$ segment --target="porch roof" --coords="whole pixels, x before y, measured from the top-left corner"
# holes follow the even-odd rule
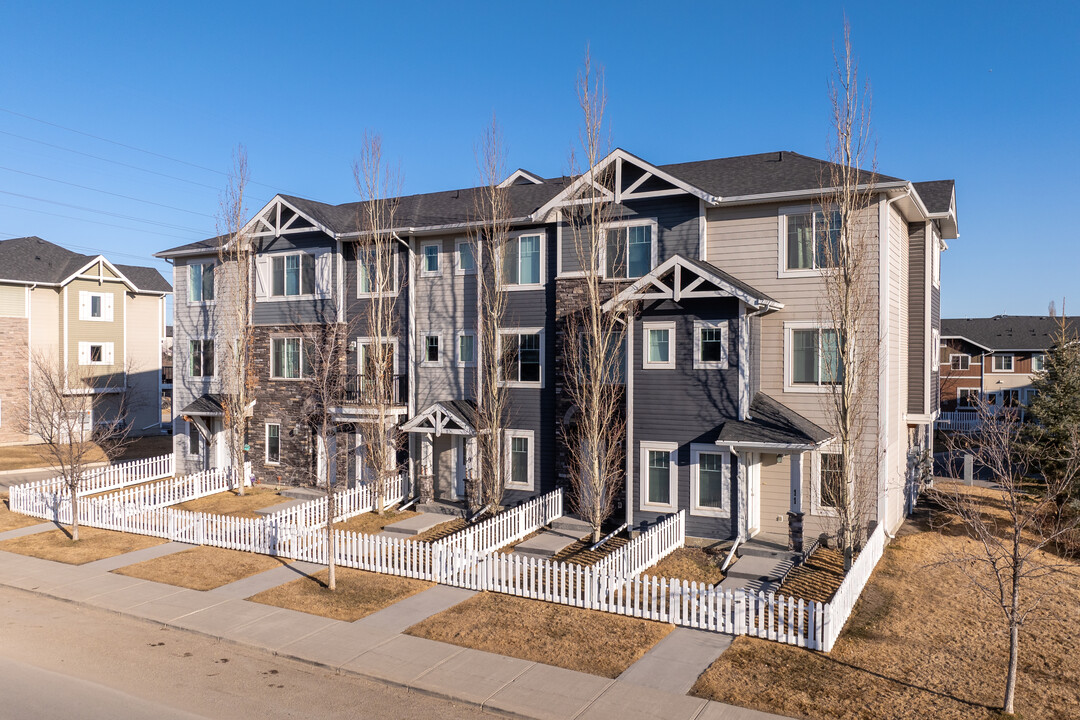
[[[795,450],[811,450],[821,446],[833,438],[833,434],[765,394],[758,391],[750,406],[750,417],[744,421],[726,421],[720,426],[716,444],[720,445]]]
[[[406,432],[440,435],[445,434],[474,436],[476,432],[475,406],[469,401],[452,399],[433,403],[403,425],[402,430]]]
[[[222,402],[224,396],[219,394],[204,394],[192,402],[181,411],[181,415],[208,417],[222,417],[224,413]]]
[[[756,309],[774,311],[784,308],[782,304],[710,263],[676,254],[624,289],[605,303],[602,309],[606,312],[632,300],[661,300],[668,299],[678,302],[685,298],[734,297]]]

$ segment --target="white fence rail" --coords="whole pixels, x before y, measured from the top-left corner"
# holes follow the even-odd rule
[[[85,472],[79,484],[78,497],[92,495],[141,483],[169,477],[175,475],[175,455],[171,453],[165,455],[115,464]],[[40,491],[53,492],[66,490],[66,484],[62,475],[51,478],[17,485],[10,488],[10,499],[12,510],[23,512],[15,506],[31,493]]]
[[[357,515],[374,510],[376,503],[375,491],[371,482],[340,491],[335,494],[336,513],[333,522],[339,522]],[[286,523],[309,527],[324,526],[326,522],[328,502],[326,497],[322,496],[305,503],[293,506],[268,515],[267,520],[279,523]],[[403,501],[409,481],[406,474],[387,480],[384,507]]]
[[[826,652],[830,651],[843,628],[872,573],[883,553],[885,542],[884,525],[879,523],[860,552],[829,604],[830,624],[824,637],[822,649]]]
[[[685,511],[680,511],[649,528],[622,547],[603,558],[593,566],[598,570],[620,577],[631,577],[639,574],[685,544]]]
[[[522,539],[563,515],[563,488],[558,489],[533,499],[517,507],[505,510],[497,515],[437,541],[433,545],[451,552],[459,551],[468,553],[483,554],[491,552]]]
[[[972,432],[978,429],[980,424],[979,413],[975,412],[941,412],[935,422],[935,428],[941,430],[961,432]]]

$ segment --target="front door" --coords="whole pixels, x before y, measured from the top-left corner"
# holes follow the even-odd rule
[[[454,436],[454,444],[456,460],[455,464],[456,468],[455,473],[455,495],[458,500],[464,499],[466,494],[465,483],[468,465],[467,440],[466,436]]]
[[[760,457],[758,453],[747,453],[747,479],[748,489],[747,493],[748,505],[748,535],[752,537],[760,531],[760,516],[761,512],[760,501],[761,490],[760,483]]]

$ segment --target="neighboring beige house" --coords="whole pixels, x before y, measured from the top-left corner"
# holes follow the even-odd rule
[[[132,435],[158,434],[161,429],[161,351],[166,325],[166,297],[173,292],[170,283],[154,268],[113,264],[103,256],[81,255],[34,236],[0,241],[0,441],[0,445],[33,443],[35,438],[24,433],[31,379],[30,356],[38,354],[82,368],[95,375],[109,375],[111,388],[125,393]]]

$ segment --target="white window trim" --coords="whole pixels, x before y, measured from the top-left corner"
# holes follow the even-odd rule
[[[729,329],[729,324],[727,320],[712,321],[698,320],[694,322],[694,369],[729,369],[729,344],[730,340]],[[723,361],[701,361],[701,331],[706,329],[720,329],[723,347]]]
[[[111,366],[115,365],[115,344],[112,342],[96,341],[79,341],[78,346],[79,366]],[[90,359],[91,349],[94,346],[100,346],[102,361],[93,361]]]
[[[356,338],[357,348],[357,371],[358,377],[362,375],[362,369],[360,363],[362,356],[361,347],[372,345],[377,342],[382,343],[390,343],[392,346],[392,352],[393,356],[392,363],[395,377],[399,372],[399,342],[396,336],[390,337],[377,338],[373,336],[360,336]]]
[[[824,212],[823,208],[819,205],[802,205],[800,206],[788,206],[778,208],[778,278],[816,277],[820,277],[827,273],[836,270],[833,268],[787,269],[787,223],[789,215]],[[814,251],[816,256],[816,247]]]
[[[198,441],[201,449],[207,450],[207,444],[197,426],[194,422],[186,421],[187,431],[185,434],[187,440],[186,445],[186,455],[190,458],[201,458],[203,457],[201,453],[192,452],[191,441],[191,431],[194,429],[198,437]]]
[[[511,429],[505,431],[504,439],[506,449],[505,458],[505,474],[506,480],[505,485],[506,489],[526,490],[533,491],[535,484],[535,456],[536,450],[533,430],[523,430]],[[529,440],[528,475],[528,481],[524,483],[511,482],[512,460],[512,438],[525,438]]]
[[[992,373],[1000,373],[1015,372],[1016,363],[1014,354],[994,354],[992,357]],[[1010,367],[1007,369],[997,367],[999,358],[1003,360],[1008,357],[1010,361]]]
[[[459,330],[456,334],[455,350],[455,354],[458,367],[476,367],[477,344],[476,339],[476,331]],[[470,336],[473,340],[473,360],[468,362],[462,361],[460,356],[461,340],[463,336]]]
[[[288,302],[325,297],[319,293],[318,282],[318,261],[323,252],[316,253],[298,249],[283,252],[261,253],[267,260],[266,295],[256,299],[260,302]],[[273,259],[280,257],[284,258],[293,255],[301,256],[306,255],[310,256],[315,263],[315,275],[314,282],[315,286],[312,293],[303,293],[295,295],[273,295]],[[302,291],[303,260],[301,257],[300,277],[300,287]]]
[[[399,267],[400,263],[397,253],[392,251],[393,260],[392,265],[392,274],[391,285],[393,289],[385,292],[365,292],[360,290],[360,279],[361,275],[360,270],[361,264],[360,259],[360,255],[364,250],[363,246],[358,246],[356,250],[356,273],[357,277],[356,298],[396,297],[400,293],[399,276]]]
[[[269,338],[270,348],[269,376],[271,380],[277,381],[296,382],[306,379],[303,371],[304,367],[305,337],[301,335],[273,335]],[[274,364],[273,345],[275,340],[294,340],[300,340],[299,376],[295,378],[274,375]]]
[[[730,510],[731,478],[730,450],[713,444],[696,444],[691,444],[691,462],[690,466],[691,496],[690,515],[697,516],[730,518]],[[704,507],[699,504],[700,490],[700,467],[699,458],[701,454],[714,454],[721,455],[723,459],[722,488],[722,504],[721,508]]]
[[[977,395],[981,395],[981,388],[958,387],[956,391],[958,400],[963,397],[962,392],[967,391],[969,395],[974,392]]]
[[[546,260],[547,233],[543,230],[530,230],[513,233],[508,237],[508,241],[520,243],[520,238],[537,236],[540,238],[539,257],[539,282],[526,284],[518,283],[503,283],[502,278],[503,271],[500,262],[497,269],[499,276],[499,288],[507,292],[537,290],[543,288],[546,283]],[[519,263],[520,261],[520,244],[519,246]],[[520,265],[518,269],[520,277]]]
[[[818,394],[831,392],[836,385],[819,383],[815,385],[796,383],[792,382],[792,370],[793,360],[792,353],[794,349],[793,334],[794,330],[835,330],[817,321],[786,321],[784,325],[784,392]]]
[[[216,284],[217,274],[215,269],[214,280],[214,294],[215,298],[212,300],[191,300],[191,268],[196,265],[201,266],[211,265],[215,267],[219,264],[212,261],[195,261],[189,263],[185,266],[187,270],[186,275],[186,284],[187,304],[199,306],[202,305],[212,305],[216,304],[217,289]]]
[[[209,381],[216,377],[217,349],[216,342],[214,342],[214,365],[212,374],[204,374],[197,376],[191,375],[191,364],[193,355],[190,344],[192,342],[213,342],[214,338],[201,336],[197,337],[189,337],[187,347],[186,372],[185,376],[187,380],[196,382],[203,381]],[[175,341],[174,343],[174,355],[175,353]]]
[[[971,360],[971,356],[967,354],[963,353],[951,353],[949,356],[949,364],[950,368],[959,372],[962,372],[970,370]],[[954,358],[967,358],[968,368],[963,368],[953,367],[952,363]]]
[[[656,218],[638,218],[629,220],[607,222],[601,225],[602,239],[599,250],[600,274],[605,280],[614,281],[632,281],[644,276],[626,277],[607,277],[607,260],[606,256],[607,248],[607,234],[608,230],[641,226],[650,226],[650,272],[658,266],[658,222]],[[581,275],[586,274],[581,271]]]
[[[669,512],[677,510],[678,498],[678,464],[677,460],[678,448],[678,443],[667,442],[639,441],[639,485],[640,507],[641,511],[650,511]],[[648,502],[648,451],[665,451],[669,453],[669,502],[665,504]]]
[[[80,291],[79,304],[79,318],[81,321],[96,322],[114,322],[114,294],[110,293],[86,291]],[[100,297],[101,317],[93,317],[91,313],[92,301],[94,297]]]
[[[821,506],[821,454],[840,454],[838,453],[827,453],[823,451],[816,451],[811,453],[811,514],[819,516],[830,517],[838,517],[838,511],[836,508]]]
[[[500,328],[497,351],[502,357],[502,337],[512,335],[539,335],[540,345],[540,382],[534,382],[515,380],[507,380],[502,377],[502,368],[499,366],[499,376],[498,381],[501,386],[515,388],[536,388],[543,389],[546,378],[545,368],[546,364],[546,349],[544,328],[537,327],[525,328]]]
[[[442,367],[445,355],[445,345],[443,341],[442,333],[424,332],[421,336],[420,350],[421,354],[421,367]],[[437,338],[438,350],[438,355],[439,359],[436,361],[431,361],[427,360],[427,340],[431,337]]]
[[[1033,353],[1030,360],[1031,364],[1031,373],[1040,372],[1045,370],[1046,362],[1046,353]],[[1039,358],[1041,367],[1037,369],[1035,366],[1036,358]]]
[[[264,428],[264,465],[269,466],[281,466],[281,422],[266,422]],[[269,458],[269,428],[275,425],[278,429],[278,461],[272,461]]]
[[[676,369],[676,321],[663,321],[661,322],[642,322],[642,369]],[[649,333],[653,330],[667,330],[669,345],[668,360],[664,362],[650,362],[649,357]]]
[[[442,274],[443,263],[442,258],[442,240],[433,240],[421,242],[419,255],[420,263],[420,276],[425,278],[440,277]],[[437,247],[437,270],[431,271],[427,269],[426,256],[426,248],[432,246]]]
[[[476,248],[474,243],[468,239],[459,239],[455,241],[454,264],[454,274],[457,276],[476,275]],[[473,260],[474,268],[470,270],[466,269],[461,266],[461,246],[468,246],[473,256]]]

